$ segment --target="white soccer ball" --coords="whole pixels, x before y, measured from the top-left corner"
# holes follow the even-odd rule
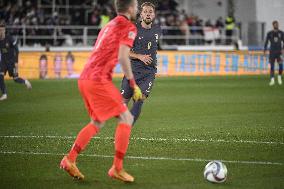
[[[227,177],[227,168],[225,164],[220,161],[211,161],[205,166],[204,173],[204,177],[207,181],[215,183],[221,183],[225,181]]]

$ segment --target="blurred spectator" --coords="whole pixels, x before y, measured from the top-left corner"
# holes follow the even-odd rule
[[[100,14],[101,16],[100,10],[96,7],[95,7],[92,13],[90,22],[88,23],[91,25],[95,26],[99,26],[101,22],[101,18]]]
[[[111,11],[109,9],[105,8],[105,10],[104,8],[100,17],[101,22],[100,23],[100,28],[102,28],[109,22],[111,18],[110,17],[109,11]]]
[[[186,45],[186,41],[189,36],[189,29],[188,27],[186,18],[184,18],[184,19],[180,21],[179,30],[181,31],[181,35],[182,35],[184,39],[181,40],[181,45]]]
[[[210,19],[209,19],[205,22],[205,26],[208,27],[213,27],[213,25]]]
[[[216,27],[220,29],[223,29],[224,27],[224,22],[222,17],[220,17],[216,20],[215,27]]]
[[[75,10],[74,14],[72,14],[72,24],[77,25],[83,25],[82,19],[83,15],[82,15],[80,10]]]
[[[175,16],[171,14],[172,15],[168,15],[166,18],[165,25],[166,23],[166,34],[168,38],[169,39],[165,40],[168,45],[172,45],[174,44],[176,40],[174,39],[173,38],[174,35],[178,35],[176,34],[178,33],[175,28],[172,28],[176,26],[175,20]]]
[[[215,43],[218,45],[222,43],[222,41],[221,36],[225,33],[223,32],[224,28],[224,21],[222,17],[219,17],[216,21],[215,26],[219,31],[219,37],[216,37]]]
[[[205,23],[205,27],[203,27],[204,39],[206,44],[212,44],[213,40],[215,39],[214,30],[213,24],[212,24],[210,19],[208,19]]]
[[[193,17],[191,21],[192,22],[190,26],[190,33],[192,37],[190,39],[190,44],[195,45],[200,45],[204,44],[204,40],[202,39],[204,34],[203,31],[203,20],[198,18],[199,17]]]
[[[158,1],[158,3],[157,10],[160,11],[169,11],[169,13],[175,11],[177,11],[178,3],[174,0],[160,0],[162,1]]]
[[[229,15],[226,19],[226,45],[231,45],[232,43],[233,29],[234,31],[235,25],[235,20],[233,16],[231,15]]]

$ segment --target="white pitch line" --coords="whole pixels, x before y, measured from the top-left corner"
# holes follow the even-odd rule
[[[168,142],[166,141],[181,142],[202,142],[206,143],[210,142],[219,143],[241,143],[260,144],[269,144],[280,145],[284,145],[284,142],[269,141],[265,141],[245,140],[231,140],[217,139],[213,139],[211,138],[206,140],[204,139],[184,138],[150,138],[138,137],[134,137],[130,139],[132,140],[143,141],[163,141]],[[40,136],[28,135],[26,136],[17,135],[13,136],[0,136],[0,138],[42,138],[61,139],[74,139],[77,137],[73,136],[58,136],[54,135],[54,136],[49,135],[45,136]],[[94,139],[105,140],[113,140],[113,137],[93,137]]]
[[[150,160],[159,160],[178,161],[182,161],[201,162],[207,162],[212,161],[214,160],[195,158],[177,158],[163,157],[159,157],[131,156],[127,156],[124,158],[131,159]],[[247,164],[266,165],[283,165],[283,163],[278,162],[274,162],[254,161],[245,161],[227,160],[219,160],[225,163],[243,164]],[[0,154],[12,154],[31,155],[48,155],[59,156],[63,156],[66,154],[62,153],[58,153],[42,152],[30,152],[4,151],[0,151]],[[80,156],[90,157],[109,158],[113,158],[113,156],[111,155],[105,155],[87,154],[80,154]]]

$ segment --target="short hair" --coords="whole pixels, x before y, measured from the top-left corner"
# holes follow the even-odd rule
[[[275,20],[271,23],[274,25],[274,24],[278,24],[278,22],[279,21]]]
[[[154,10],[154,12],[156,8],[154,4],[150,2],[144,2],[143,4],[142,2],[141,9],[142,11],[143,7],[148,6],[152,7]]]
[[[115,8],[117,13],[121,13],[121,12],[123,13],[127,11],[130,6],[133,2],[133,0],[115,0]]]
[[[1,20],[0,23],[0,27],[4,27],[5,29],[6,26],[5,21]]]

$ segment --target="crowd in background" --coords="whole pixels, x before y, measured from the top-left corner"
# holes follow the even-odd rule
[[[67,28],[63,29],[55,26],[86,25],[95,26],[99,28],[103,27],[109,20],[116,16],[114,8],[111,0],[74,0],[70,1],[70,8],[64,7],[64,1],[60,0],[56,0],[57,6],[53,10],[50,4],[44,4],[45,0],[40,6],[37,0],[33,0],[23,1],[24,5],[19,5],[16,0],[12,0],[0,5],[0,18],[5,20],[8,26],[26,26],[25,34],[28,36],[50,36],[56,34],[59,38],[55,41],[51,39],[42,40],[41,45],[46,45],[43,43],[48,43],[54,45],[64,45],[66,42],[66,37],[60,38],[61,36],[83,35],[83,31],[75,28]],[[226,25],[225,20],[221,17],[217,20],[203,19],[198,17],[198,15],[188,15],[185,10],[178,10],[179,4],[174,0],[159,0],[157,8],[157,18],[155,22],[160,24],[163,28],[163,34],[165,37],[165,43],[170,45],[174,44],[178,44],[182,45],[187,44],[194,45],[211,44],[212,42],[221,43],[221,40],[218,41],[218,36],[215,40],[208,37],[209,32],[215,35],[221,36],[224,32]],[[23,30],[19,28],[14,28],[9,31],[14,35],[23,35]],[[87,35],[97,35],[99,29],[90,29]],[[28,40],[27,45],[32,45],[40,40]],[[181,36],[178,40],[173,39],[176,35]],[[187,42],[185,36],[191,36]],[[75,39],[75,43],[80,43],[80,41]],[[47,26],[44,28],[38,26],[40,26]]]

